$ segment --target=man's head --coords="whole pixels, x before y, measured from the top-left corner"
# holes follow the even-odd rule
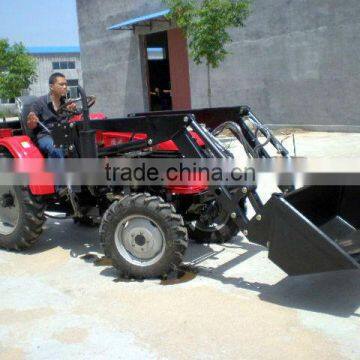
[[[49,80],[49,84],[50,90],[52,94],[59,97],[66,96],[67,94],[67,81],[65,77],[62,73],[55,73],[50,76]]]

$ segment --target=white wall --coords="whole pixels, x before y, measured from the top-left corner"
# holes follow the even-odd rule
[[[67,79],[78,79],[81,86],[82,82],[82,75],[80,58],[80,54],[46,54],[42,55],[33,55],[37,62],[37,70],[38,78],[36,82],[31,85],[29,91],[29,95],[41,96],[48,93],[49,89],[48,80],[51,74],[55,72],[60,72],[64,74]],[[75,69],[65,69],[53,70],[52,65],[54,61],[75,61]]]

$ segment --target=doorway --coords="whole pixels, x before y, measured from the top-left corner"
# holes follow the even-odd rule
[[[191,98],[189,68],[187,42],[185,37],[180,29],[176,28],[165,31],[152,33],[145,36],[145,44],[147,68],[147,81],[149,92],[149,111],[174,110],[186,110],[191,108]]]
[[[148,71],[148,79],[149,95],[150,111],[172,110],[171,85],[168,43],[167,31],[153,33],[146,36],[146,48]]]

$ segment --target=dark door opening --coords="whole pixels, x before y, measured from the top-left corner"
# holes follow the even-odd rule
[[[149,99],[150,101],[150,111],[172,110],[171,86],[170,67],[169,59],[168,40],[167,31],[155,33],[147,35],[145,40],[147,54],[148,72]]]

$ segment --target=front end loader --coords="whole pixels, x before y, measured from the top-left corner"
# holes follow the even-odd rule
[[[122,276],[140,278],[163,276],[174,270],[181,264],[190,238],[203,242],[227,242],[241,230],[250,241],[268,247],[270,259],[290,275],[295,275],[360,268],[360,246],[358,206],[360,195],[360,186],[315,186],[298,189],[288,186],[279,186],[280,192],[274,194],[268,202],[262,203],[255,186],[200,183],[196,185],[173,185],[153,186],[132,184],[68,186],[64,194],[57,193],[53,184],[41,186],[33,179],[28,186],[1,185],[0,190],[0,246],[7,249],[21,250],[34,245],[41,233],[47,210],[61,212],[83,223],[100,218],[100,240],[106,256],[110,258]],[[81,109],[77,114],[69,113],[68,120],[51,131],[55,144],[61,146],[68,158],[127,159],[201,159],[205,162],[212,159],[233,159],[234,155],[219,139],[218,135],[225,130],[238,140],[247,158],[269,158],[273,156],[265,149],[270,145],[279,156],[290,157],[288,152],[272,133],[252,112],[248,106],[224,108],[130,114],[126,117],[110,119],[89,114],[89,106],[94,103],[79,86]],[[0,156],[4,158],[43,158],[25,124],[26,112],[22,112],[19,123],[0,123]],[[256,214],[249,219],[245,205],[250,202]]]

